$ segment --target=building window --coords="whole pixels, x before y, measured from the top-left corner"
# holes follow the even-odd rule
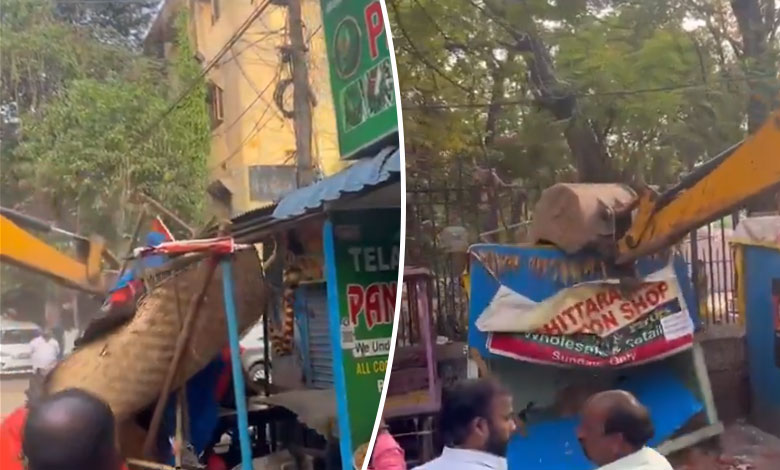
[[[211,0],[211,12],[212,24],[216,23],[220,16],[220,0]]]
[[[215,84],[210,82],[207,86],[207,97],[212,129],[214,129],[222,123],[224,119],[223,96],[223,90]]]

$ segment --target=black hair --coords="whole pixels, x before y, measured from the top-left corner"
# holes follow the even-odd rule
[[[491,406],[495,397],[509,394],[507,390],[495,380],[489,379],[473,379],[462,381],[443,391],[440,415],[441,426],[445,444],[451,446],[458,446],[463,444],[470,432],[470,425],[476,417],[489,418]]]
[[[113,470],[117,467],[118,461],[115,446],[115,418],[110,408],[105,402],[83,390],[69,389],[51,395],[30,406],[23,433],[23,453],[27,463],[27,470]]]
[[[646,445],[649,440],[653,437],[655,430],[649,412],[646,407],[636,402],[632,403],[623,403],[622,401],[614,403],[608,410],[604,425],[604,434],[621,434],[626,442],[632,446],[637,450]]]

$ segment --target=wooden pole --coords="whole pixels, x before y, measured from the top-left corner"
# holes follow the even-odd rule
[[[167,216],[178,224],[182,228],[188,231],[191,237],[195,237],[196,231],[174,213],[165,207],[160,203],[151,197],[146,194],[142,193],[138,193],[139,197],[145,202],[152,206],[156,210],[162,213]]]
[[[141,211],[138,216],[132,237],[124,258],[122,262],[121,268],[119,272],[118,279],[122,279],[121,278],[126,270],[129,263],[137,240],[146,215],[146,210],[145,206],[142,206]]]
[[[203,285],[191,305],[184,320],[182,330],[178,337],[173,358],[168,368],[161,393],[156,404],[146,439],[144,443],[143,454],[148,457],[151,456],[155,440],[157,436],[161,422],[164,409],[171,391],[173,382],[176,376],[181,361],[189,341],[194,325],[197,314],[202,304],[212,279],[217,266],[217,259],[210,259]]]

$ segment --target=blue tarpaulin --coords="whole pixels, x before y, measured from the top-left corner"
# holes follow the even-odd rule
[[[334,175],[312,185],[296,190],[282,198],[273,212],[273,219],[283,220],[302,215],[309,211],[320,208],[324,203],[338,200],[343,194],[354,193],[376,186],[388,181],[394,175],[400,174],[401,168],[400,150],[395,147],[388,147],[379,152],[376,156],[359,160],[346,169]]]

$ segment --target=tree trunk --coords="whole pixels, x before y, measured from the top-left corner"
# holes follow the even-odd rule
[[[760,0],[731,0],[731,6],[737,22],[742,41],[742,60],[745,73],[748,77],[747,81],[749,93],[747,105],[748,131],[751,135],[760,128],[770,114],[773,101],[778,92],[777,85],[766,79],[777,74],[777,63],[770,43],[774,35],[776,8],[771,1],[765,3],[763,14]],[[773,211],[777,209],[774,194],[769,193],[756,198],[748,204],[748,212],[754,212]]]
[[[486,148],[491,148],[495,140],[497,123],[501,113],[502,107],[501,103],[505,98],[505,84],[508,73],[508,68],[514,61],[515,55],[513,52],[509,52],[505,62],[495,64],[491,72],[492,83],[490,103],[486,120],[484,144]]]
[[[577,98],[573,91],[557,80],[552,59],[545,45],[539,37],[531,34],[525,34],[516,38],[519,50],[525,53],[525,59],[528,66],[530,82],[541,106],[553,114],[556,120],[568,120],[564,135],[572,155],[581,182],[613,182],[618,180],[617,174],[606,148],[602,144],[593,128],[591,121],[580,114],[577,105]]]

